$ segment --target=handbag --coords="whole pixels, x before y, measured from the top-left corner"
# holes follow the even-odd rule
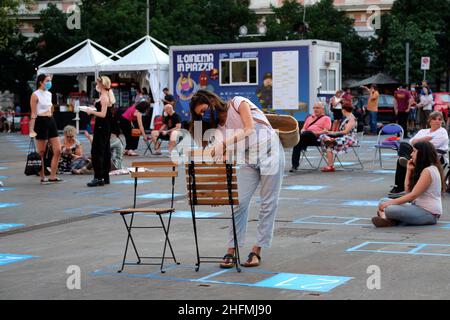
[[[24,174],[28,176],[35,175],[39,175],[41,169],[42,163],[41,157],[39,153],[36,152],[36,147],[34,142],[34,138],[32,138],[30,142],[29,150],[26,163]]]
[[[140,137],[141,135],[141,130],[137,128],[135,128],[132,121],[130,121],[132,127],[131,132],[131,137]]]

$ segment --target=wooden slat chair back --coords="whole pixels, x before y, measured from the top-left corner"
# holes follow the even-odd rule
[[[210,263],[218,263],[217,259],[221,259],[223,257],[201,257],[199,251],[196,221],[198,219],[206,220],[207,219],[231,219],[233,228],[235,249],[235,263],[237,271],[241,271],[239,267],[240,263],[238,243],[236,235],[236,231],[234,211],[234,206],[239,205],[238,194],[238,189],[235,163],[213,163],[197,162],[193,160],[186,165],[186,180],[193,221],[194,232],[197,255],[196,271],[198,271],[201,262]],[[208,217],[204,218],[196,217],[195,206],[231,206],[231,217]],[[207,259],[216,259],[211,261]]]
[[[179,264],[176,259],[169,237],[169,233],[172,215],[175,211],[174,204],[175,180],[178,175],[178,164],[168,161],[149,161],[145,162],[132,162],[133,171],[129,173],[134,180],[134,184],[133,207],[114,211],[115,213],[119,213],[122,217],[127,230],[128,235],[121,269],[119,272],[123,271],[125,265],[159,265],[161,272],[164,272],[163,268],[165,259],[173,259],[175,263]],[[138,207],[136,202],[137,196],[138,179],[144,178],[171,178],[171,205],[167,208],[143,207]],[[162,257],[144,257],[139,255],[132,233],[132,229],[157,229],[155,228],[163,229],[165,236],[165,242]],[[138,227],[133,225],[136,213],[154,214],[158,216],[162,226]],[[130,240],[138,259],[137,263],[127,263],[126,258]],[[142,263],[140,259],[161,259],[161,263]],[[165,255],[167,245],[168,244],[173,257],[166,258]],[[164,214],[169,214],[166,227],[162,215]],[[129,224],[125,216],[132,215]]]

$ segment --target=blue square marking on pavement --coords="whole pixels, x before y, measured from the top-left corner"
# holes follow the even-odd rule
[[[145,199],[171,199],[172,195],[173,194],[167,193],[147,193],[149,194],[145,194],[137,196],[138,198]],[[174,197],[181,196],[181,194],[174,194]]]
[[[290,186],[283,187],[284,190],[305,191],[316,191],[328,188],[328,186],[312,185],[292,185]]]
[[[259,269],[251,270],[242,270],[242,274],[246,272],[270,276],[264,280],[254,283],[234,282],[219,280],[214,280],[215,277],[234,271],[233,269],[222,269],[211,271],[208,275],[197,278],[184,278],[177,276],[170,276],[170,270],[182,269],[191,270],[191,267],[173,265],[165,267],[166,272],[163,276],[159,270],[148,274],[130,274],[126,272],[118,273],[116,271],[120,266],[119,264],[110,266],[102,270],[97,270],[91,274],[95,276],[130,277],[131,278],[142,278],[169,281],[182,282],[192,282],[213,284],[237,286],[274,288],[282,290],[286,289],[291,290],[319,292],[328,292],[354,278],[348,277],[343,277],[285,273],[278,273]]]
[[[0,170],[7,170],[10,168],[6,167],[0,167]]]
[[[36,257],[29,255],[7,254],[6,254],[0,253],[0,266],[2,266],[6,265],[23,261],[34,258]]]
[[[15,190],[15,188],[0,188],[0,192],[10,191]]]
[[[196,211],[196,218],[206,218],[219,216],[223,214],[224,213],[218,212],[210,212],[200,211]],[[191,211],[176,211],[172,216],[172,217],[179,218],[192,218],[192,214]]]
[[[312,216],[304,218],[298,219],[293,221],[293,223],[298,224],[308,224],[329,225],[339,225],[362,226],[371,226],[370,220],[369,218],[351,217],[327,216]],[[359,223],[364,221],[368,221],[368,223]]]
[[[0,210],[1,208],[5,208],[18,206],[21,204],[15,203],[8,203],[0,202]]]
[[[414,243],[392,242],[373,242],[369,241],[348,249],[347,248],[346,252],[359,252],[372,253],[395,254],[411,255],[432,256],[441,256],[450,257],[450,244],[434,244]],[[426,252],[426,248],[441,248],[446,250],[447,252],[443,253],[431,252]],[[390,245],[398,247],[399,246],[405,246],[408,251],[391,250],[388,248]],[[365,249],[363,248],[369,245],[383,245],[383,249]]]
[[[207,218],[219,216],[223,214],[222,212],[212,212],[200,211],[196,211],[196,218]],[[187,218],[191,219],[192,215],[191,211],[176,211],[172,214],[172,218]],[[152,214],[140,213],[135,214],[138,216],[151,217],[156,217],[156,215]],[[170,214],[165,214],[162,216],[167,216]]]
[[[279,289],[296,290],[303,291],[324,292],[328,292],[354,278],[346,277],[325,276],[317,275],[299,274],[285,273],[281,273],[274,276],[256,283],[252,286],[259,287],[266,287]]]
[[[338,163],[341,164],[343,166],[351,166],[357,164],[354,162],[342,162]]]
[[[25,225],[23,224],[10,224],[0,223],[0,231],[6,231],[11,229],[21,227]]]
[[[136,180],[131,179],[127,179],[125,180],[121,180],[111,181],[111,184],[128,185],[134,185],[135,181]],[[137,181],[137,184],[140,185],[152,182],[154,180],[151,180],[141,179]]]
[[[365,200],[348,200],[343,202],[339,205],[346,206],[352,206],[369,207],[378,207],[379,203],[379,201]]]
[[[369,171],[370,174],[395,174],[395,170],[372,170],[374,171]]]

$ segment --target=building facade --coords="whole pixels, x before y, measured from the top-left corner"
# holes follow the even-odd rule
[[[383,13],[390,11],[391,8],[395,0],[334,0],[334,4],[338,10],[345,11],[350,18],[354,19],[354,23],[355,29],[360,36],[369,37],[374,35],[376,28],[379,27],[380,18]],[[271,14],[271,5],[277,7],[282,5],[283,0],[251,0],[250,8],[260,15]],[[309,5],[313,4],[319,0],[297,0],[299,3]]]
[[[34,31],[34,26],[39,20],[41,10],[46,10],[49,4],[53,4],[63,12],[67,12],[71,6],[82,1],[78,0],[67,0],[51,1],[47,1],[35,0],[33,4],[28,8],[23,5],[20,6],[18,20],[19,18],[19,27],[23,35],[27,37],[35,37],[39,35]]]

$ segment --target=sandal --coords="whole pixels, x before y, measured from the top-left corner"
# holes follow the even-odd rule
[[[57,177],[54,179],[48,179],[48,182],[52,183],[63,182],[63,180]]]
[[[335,172],[335,170],[334,166],[327,166],[320,169],[322,170],[320,171],[325,172]]]
[[[49,178],[43,178],[45,179],[41,179],[40,182],[41,185],[49,185],[50,183],[48,179]]]
[[[231,254],[227,254],[223,257],[223,261],[219,264],[220,268],[225,269],[229,269],[234,267],[235,265],[235,257]]]
[[[255,267],[259,266],[261,261],[261,257],[257,254],[255,252],[251,252],[248,256],[248,257],[247,261],[242,265],[245,267]],[[254,257],[258,258],[257,259],[257,262],[254,262]]]

